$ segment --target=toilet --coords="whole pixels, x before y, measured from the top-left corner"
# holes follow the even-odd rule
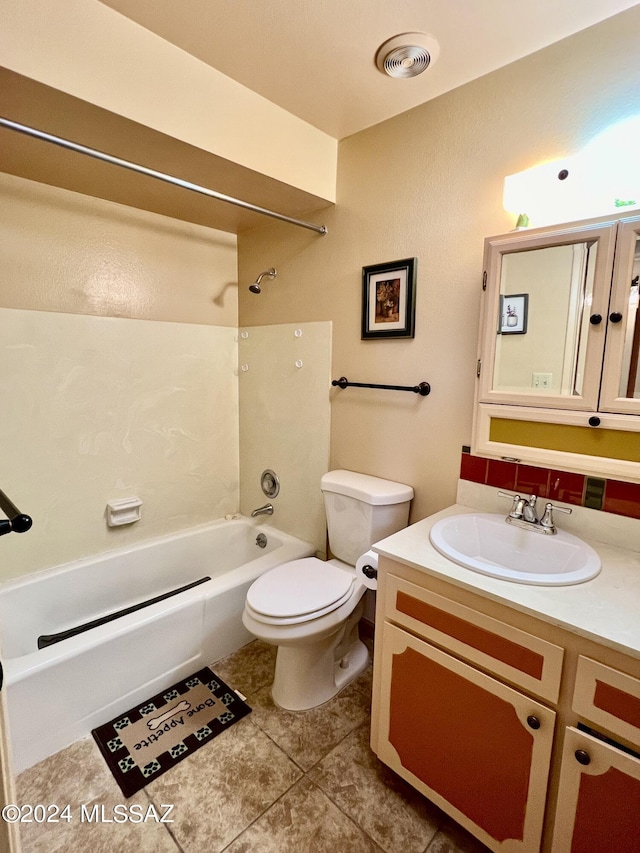
[[[337,470],[325,474],[321,479],[327,522],[329,545],[334,558],[326,561],[312,557],[288,562],[268,571],[257,579],[248,590],[242,620],[248,631],[258,638],[278,647],[272,697],[277,706],[288,710],[306,710],[327,702],[363,671],[369,662],[369,651],[359,638],[358,623],[362,615],[366,588],[354,569],[358,558],[369,550],[373,543],[407,526],[413,490],[410,486],[346,470]]]

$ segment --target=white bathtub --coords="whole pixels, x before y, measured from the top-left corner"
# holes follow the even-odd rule
[[[0,632],[14,773],[23,770],[89,733],[91,729],[182,678],[241,647],[252,639],[240,621],[247,588],[258,575],[283,562],[311,555],[314,547],[264,524],[240,517],[213,523],[37,573],[25,579],[0,585]],[[163,601],[39,650],[38,636],[63,631],[195,581],[208,574],[209,581]],[[267,536],[267,546],[262,548],[255,542],[259,532]]]

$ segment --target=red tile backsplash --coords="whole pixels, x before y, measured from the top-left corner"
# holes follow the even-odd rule
[[[575,505],[582,505],[585,483],[585,475],[555,470],[550,471],[548,498]]]
[[[634,518],[640,518],[640,484],[635,484],[612,480],[608,480],[606,484],[603,508],[606,511]]]
[[[486,459],[464,452],[461,459],[460,478],[510,491],[517,491],[523,495],[535,494],[540,497],[580,506],[584,504],[585,487],[586,479],[585,475],[494,459]],[[614,480],[606,480],[603,511],[640,519],[640,484],[630,483]]]
[[[460,471],[460,478],[474,482],[484,484],[486,483],[486,472],[488,460],[486,458],[476,457],[468,453],[462,453]]]
[[[549,491],[549,470],[545,468],[539,468],[532,466],[517,464],[516,471],[516,480],[515,487],[516,491],[524,495],[529,495],[534,494],[540,497],[548,497]]]
[[[500,460],[488,459],[486,486],[487,485],[493,486],[502,489],[513,491],[515,488],[516,464]]]

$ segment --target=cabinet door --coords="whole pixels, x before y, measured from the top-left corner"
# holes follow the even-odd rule
[[[553,853],[636,853],[640,850],[640,759],[573,728],[568,728],[563,749],[560,791],[556,813],[553,846]]]
[[[597,411],[606,330],[616,224],[604,223],[514,233],[485,240],[486,303],[481,333],[478,402],[568,410]]]
[[[382,649],[382,670],[378,742],[378,757],[494,851],[539,851],[555,716],[554,712],[494,679],[388,623],[384,623]]]
[[[640,217],[619,223],[614,267],[612,293],[607,320],[607,334],[600,409],[607,412],[640,414],[640,315],[639,310],[640,242]]]

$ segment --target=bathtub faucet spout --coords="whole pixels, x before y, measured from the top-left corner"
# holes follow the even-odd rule
[[[252,518],[262,515],[272,515],[274,511],[273,505],[269,503],[261,507],[257,508],[250,513]]]

